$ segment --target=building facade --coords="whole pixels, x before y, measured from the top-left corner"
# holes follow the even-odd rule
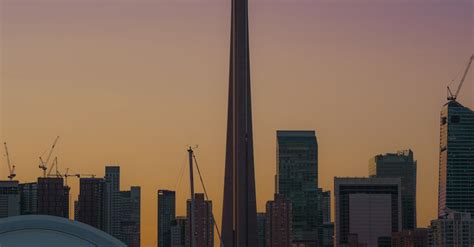
[[[266,213],[257,213],[257,217],[258,233],[258,242],[257,246],[260,247],[266,247]]]
[[[70,188],[63,183],[63,178],[57,177],[39,177],[37,185],[37,214],[56,216],[60,217],[69,218],[69,192]]]
[[[281,194],[274,194],[274,201],[268,201],[266,204],[266,230],[265,234],[267,247],[287,247],[292,245],[292,203]]]
[[[20,200],[20,214],[23,215],[33,214],[37,214],[37,184],[38,183],[35,182],[31,183],[25,183],[19,184]]]
[[[415,229],[417,226],[416,217],[416,185],[417,163],[414,157],[412,150],[403,150],[396,153],[389,153],[382,155],[378,155],[369,161],[369,177],[397,177],[401,178],[402,208],[402,229]]]
[[[120,217],[118,205],[119,196],[120,188],[120,166],[105,166],[105,181],[106,185],[105,206],[105,221],[104,230],[113,236],[118,238],[120,231]]]
[[[424,228],[416,228],[418,229],[406,230],[402,230],[401,232],[393,233],[392,236],[392,247],[428,247],[428,229]]]
[[[159,190],[158,193],[158,235],[158,247],[171,247],[171,227],[173,222],[175,222],[176,212],[176,198],[175,191],[163,190]]]
[[[119,229],[118,239],[125,243],[128,247],[140,247],[141,225],[141,188],[138,186],[132,186],[129,191],[119,191],[118,197]]]
[[[19,185],[18,181],[8,180],[10,181],[0,181],[0,218],[5,218],[7,217],[20,215],[20,200]]]
[[[277,131],[277,142],[276,193],[283,195],[292,202],[292,219],[293,243],[302,246],[320,246],[322,243],[322,207],[321,203],[322,193],[318,186],[318,146],[315,131]]]
[[[474,111],[462,105],[454,99],[443,106],[441,111],[440,130],[439,178],[438,215],[442,216],[443,212],[447,209],[474,214],[474,190],[472,186],[474,182]]]
[[[336,226],[335,241],[335,246],[390,246],[392,233],[401,231],[401,178],[342,178],[336,177],[334,182],[335,190],[335,222]]]
[[[472,218],[470,213],[463,213],[451,210],[444,210],[441,215],[439,219],[432,220],[428,231],[428,238],[429,246],[434,247],[457,246],[474,246],[474,220]]]
[[[204,194],[200,193],[195,193],[194,214],[194,225],[195,237],[196,247],[214,247],[214,222],[212,214],[212,201],[205,200]],[[191,232],[190,220],[188,220],[185,231],[186,237],[186,247],[191,247]],[[190,219],[191,217],[191,202],[189,199],[187,202],[187,218]]]
[[[105,229],[105,195],[106,191],[105,180],[102,178],[80,178],[80,188],[79,197],[75,211],[77,211],[77,217],[74,217],[79,221],[97,228],[103,230]]]
[[[171,242],[170,246],[173,247],[185,247],[186,243],[186,231],[187,217],[185,216],[178,216],[173,222],[171,226]]]

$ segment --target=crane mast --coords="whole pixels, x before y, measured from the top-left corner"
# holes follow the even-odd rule
[[[447,88],[448,97],[446,98],[450,101],[455,101],[457,98],[459,94],[464,82],[466,78],[472,63],[474,60],[474,53],[470,58],[467,65],[465,69],[462,77],[458,87],[455,93],[453,94],[449,86]]]
[[[9,171],[9,175],[8,176],[9,180],[14,180],[12,179],[16,176],[15,171],[15,166],[13,165],[11,165],[10,156],[9,158],[9,153],[8,149],[7,144],[8,143],[4,142],[4,145],[6,157]]]
[[[60,136],[57,136],[52,146],[51,147],[47,157],[46,161],[43,161],[43,159],[40,155],[39,159],[40,161],[39,168],[43,170],[43,177],[46,177],[48,168],[47,167],[48,164],[50,160],[51,156],[58,141],[59,137]]]

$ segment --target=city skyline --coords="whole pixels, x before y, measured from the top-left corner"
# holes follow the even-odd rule
[[[168,3],[163,9],[182,10],[191,17],[201,17],[208,25],[197,37],[195,46],[182,40],[184,51],[165,52],[166,43],[197,27],[186,18],[174,24],[171,37],[153,35],[172,31],[159,23],[172,17],[157,9],[160,4],[143,3],[118,20],[115,15],[128,6],[125,1],[121,4],[105,4],[103,10],[92,10],[94,4],[86,2],[73,11],[78,4],[71,0],[66,4],[46,0],[52,5],[2,3],[2,100],[1,139],[8,141],[12,156],[17,165],[17,178],[23,182],[33,181],[42,173],[37,167],[37,158],[46,149],[55,135],[62,135],[57,152],[62,170],[68,167],[79,172],[101,174],[102,167],[111,161],[118,160],[122,168],[124,186],[139,185],[143,188],[143,213],[142,236],[144,243],[154,244],[156,230],[156,189],[182,190],[177,195],[178,210],[182,216],[184,206],[182,202],[187,197],[185,180],[179,185],[180,170],[186,155],[185,146],[190,143],[201,145],[197,151],[219,224],[221,205],[225,134],[226,86],[229,4],[212,3],[205,18],[189,7]],[[319,179],[322,189],[332,189],[333,176],[366,176],[367,159],[377,154],[410,148],[415,152],[423,179],[419,179],[419,225],[426,226],[437,210],[426,205],[436,205],[437,193],[426,193],[437,187],[439,132],[439,112],[445,101],[445,86],[464,65],[467,58],[472,52],[472,24],[466,24],[472,17],[469,3],[454,3],[446,11],[435,4],[419,3],[418,7],[393,1],[391,7],[380,3],[374,7],[365,5],[297,4],[277,3],[271,14],[265,13],[266,2],[255,2],[251,7],[251,43],[252,57],[253,79],[255,116],[256,170],[258,212],[263,211],[265,201],[273,197],[274,151],[276,129],[315,129],[320,143]],[[473,77],[469,77],[458,101],[473,109]],[[335,31],[331,36],[317,21],[345,29],[347,33]],[[408,20],[420,25],[396,24],[398,9]],[[335,20],[316,7],[337,14],[347,14],[350,18]],[[93,50],[103,56],[92,64],[85,63]],[[377,24],[366,22],[380,17],[378,10],[391,9]],[[70,16],[56,14],[46,18],[52,9],[65,10]],[[198,74],[190,77],[178,74],[181,67]],[[205,54],[209,57],[208,64],[193,68]],[[170,71],[154,71],[155,59],[162,68],[175,68]],[[370,48],[360,41],[371,37],[376,41]],[[368,25],[368,30],[358,29],[347,21]],[[111,28],[111,36],[102,36],[99,28]],[[122,28],[136,39],[121,39]],[[77,57],[76,62],[61,64],[69,55]],[[78,193],[76,182],[71,179],[73,199]],[[158,59],[171,58],[175,54],[178,61],[170,60],[168,66]],[[56,33],[67,33],[65,40],[54,40]],[[299,26],[314,29],[314,34],[305,34]],[[178,59],[186,52],[192,52],[188,61]],[[97,21],[98,25],[91,29],[85,28],[90,21]],[[131,68],[131,73],[116,73],[116,69]],[[393,33],[383,33],[383,24],[389,25]],[[302,15],[292,21],[288,14],[296,12]],[[434,14],[415,18],[422,10]],[[32,47],[28,37],[34,37],[38,48]],[[135,48],[128,52],[114,53],[130,46]],[[40,29],[32,30],[25,25],[34,23]],[[263,45],[274,38],[281,38],[279,42]],[[53,22],[54,18],[65,21],[64,26]],[[115,46],[107,47],[106,42],[115,39]],[[365,12],[365,18],[355,14],[355,10]],[[84,55],[66,48],[77,47]],[[391,48],[392,41],[399,41],[400,45]],[[128,62],[118,62],[116,58],[128,58]],[[0,169],[6,178],[6,168],[3,164]],[[183,88],[170,87],[178,81]],[[200,82],[211,81],[197,86],[193,78]],[[31,13],[30,18],[15,13]],[[371,31],[387,35],[372,36]],[[291,30],[279,30],[279,24]],[[281,16],[283,21],[275,21],[275,16]],[[158,13],[144,10],[153,7]],[[353,43],[345,42],[346,38],[352,38]],[[80,37],[75,42],[69,37]],[[310,43],[321,46],[310,48]],[[264,57],[276,60],[270,63]],[[361,32],[349,31],[352,27]],[[149,86],[157,81],[159,86]],[[78,27],[70,30],[67,25]],[[448,47],[453,41],[456,47]],[[264,88],[272,88],[270,94]]]

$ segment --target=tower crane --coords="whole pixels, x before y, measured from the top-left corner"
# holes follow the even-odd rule
[[[43,161],[43,159],[40,155],[39,159],[40,161],[39,168],[43,170],[43,177],[46,177],[47,174],[46,173],[48,168],[47,167],[48,164],[50,160],[52,154],[59,138],[59,136],[57,136],[51,147],[47,157],[46,161]]]
[[[9,174],[8,176],[9,180],[14,180],[12,179],[16,176],[15,171],[15,165],[11,165],[10,156],[9,158],[9,153],[8,149],[7,144],[8,143],[4,142],[5,151],[7,163],[8,164]]]
[[[58,157],[56,156],[53,161],[51,166],[47,175],[49,178],[51,175],[51,171],[52,173],[53,168],[55,168],[55,176],[58,177],[62,177],[62,176],[58,169],[59,164],[58,163]]]
[[[458,95],[461,89],[469,71],[471,65],[474,60],[474,53],[470,58],[467,65],[465,69],[462,77],[458,87],[454,95],[449,86],[447,88],[447,95],[448,93],[447,99],[450,101],[456,101]]]

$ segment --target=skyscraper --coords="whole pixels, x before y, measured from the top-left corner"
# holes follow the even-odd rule
[[[369,161],[369,176],[374,177],[401,177],[402,209],[402,229],[415,229],[417,225],[416,222],[416,185],[417,163],[414,159],[413,152],[410,150],[406,150],[395,153],[389,153],[382,155],[378,155]]]
[[[187,217],[185,216],[178,216],[173,222],[171,228],[171,247],[185,247],[186,243],[186,231]]]
[[[119,230],[118,239],[130,247],[140,247],[141,221],[141,188],[138,186],[132,186],[130,191],[120,191],[118,195],[118,209],[119,221],[118,219]]]
[[[340,178],[336,177],[334,182],[335,190],[335,199],[336,247],[343,246],[391,246],[391,239],[392,233],[401,231],[401,182],[400,178]]]
[[[57,177],[39,177],[37,185],[37,213],[40,214],[56,216],[62,217],[69,218],[69,190],[71,189],[63,184],[63,178]]]
[[[105,220],[105,192],[106,188],[104,178],[80,178],[80,189],[79,198],[76,210],[78,214],[75,218],[79,221],[86,224],[90,225],[99,229],[104,230]]]
[[[175,222],[176,212],[176,208],[175,203],[176,200],[175,191],[163,190],[159,190],[158,193],[158,247],[171,247],[171,227],[173,222]]]
[[[10,217],[11,216],[16,216],[20,214],[20,202],[19,185],[18,181],[0,181],[0,218]]]
[[[285,247],[292,246],[292,203],[281,194],[274,194],[274,201],[268,201],[266,204],[266,234],[265,232],[266,240],[266,247]]]
[[[224,191],[222,226],[222,240],[225,247],[255,247],[258,241],[257,234],[256,203],[253,145],[250,74],[249,47],[248,10],[248,0],[232,0],[231,7],[231,32],[228,112]]]
[[[276,187],[277,193],[282,195],[291,201],[293,210],[292,215],[293,243],[308,246],[322,246],[322,234],[321,230],[322,220],[322,190],[318,189],[318,146],[315,131],[277,131],[277,162]]]
[[[447,209],[474,214],[474,115],[474,111],[462,105],[455,100],[451,100],[444,105],[441,111],[440,128],[440,143],[439,166],[439,185],[438,208],[438,215],[442,216],[444,211]]]
[[[266,213],[257,213],[258,234],[258,247],[266,247]]]
[[[35,214],[37,213],[37,184],[38,183],[35,182],[31,183],[27,183],[19,184],[20,196],[20,214],[22,215]]]
[[[196,193],[194,203],[194,227],[196,243],[196,247],[214,247],[214,223],[212,213],[212,201],[205,200],[204,194],[200,193]],[[190,229],[189,221],[188,219],[185,231],[186,239],[186,247],[191,246]],[[191,201],[187,199],[187,218],[190,219],[191,215]]]
[[[104,230],[108,233],[115,237],[118,237],[120,232],[119,217],[119,208],[117,207],[118,203],[118,194],[120,191],[120,166],[106,166],[105,169],[106,194],[105,207],[106,208],[105,212],[106,216]]]

